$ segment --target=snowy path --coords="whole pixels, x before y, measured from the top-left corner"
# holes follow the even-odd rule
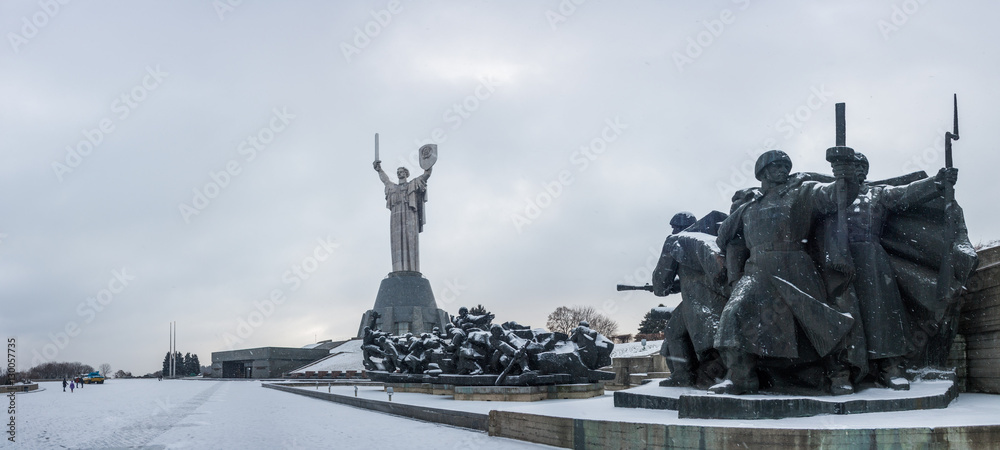
[[[494,449],[549,448],[520,441],[489,437],[485,433],[411,420],[262,388],[258,382],[111,380],[107,384],[86,387],[73,393],[63,393],[58,383],[41,383],[45,391],[17,396],[17,448],[292,448],[354,448],[359,449],[393,447],[440,450],[474,448]]]

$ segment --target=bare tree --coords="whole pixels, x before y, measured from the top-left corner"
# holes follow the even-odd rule
[[[612,336],[617,332],[618,324],[613,320],[605,315],[598,312],[592,307],[588,306],[582,307],[570,307],[560,306],[549,315],[545,326],[551,331],[565,333],[569,333],[578,326],[581,321],[588,321],[590,328],[605,336]]]
[[[99,371],[102,377],[107,377],[108,375],[111,371],[111,365],[108,363],[103,363],[99,365]]]

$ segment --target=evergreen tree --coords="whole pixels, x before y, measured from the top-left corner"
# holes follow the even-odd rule
[[[190,363],[187,367],[188,367],[187,371],[189,376],[197,376],[200,374],[201,370],[200,362],[196,354],[191,354],[191,358]]]
[[[671,313],[669,310],[665,309],[663,304],[661,304],[656,308],[654,308],[647,312],[640,324],[638,334],[649,334],[660,333],[664,331],[667,321],[671,318]]]
[[[175,360],[175,376],[183,376],[185,371],[184,360],[182,354],[179,352],[175,352],[174,356]],[[165,356],[163,363],[162,373],[163,377],[169,377],[171,372],[170,371],[171,364],[170,363],[170,352],[168,351]]]
[[[182,362],[179,362],[177,371],[178,375],[185,376],[190,376],[191,354],[187,352],[183,357]]]
[[[470,309],[469,312],[470,315],[485,315],[490,314],[482,304],[478,304],[477,306]]]

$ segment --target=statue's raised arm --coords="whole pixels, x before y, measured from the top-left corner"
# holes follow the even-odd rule
[[[374,161],[373,165],[374,169],[379,175],[380,179],[384,185],[388,185],[393,183],[387,175],[382,169],[381,165],[381,161]]]

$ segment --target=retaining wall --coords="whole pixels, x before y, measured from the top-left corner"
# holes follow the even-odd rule
[[[490,412],[489,435],[511,438],[566,448],[660,448],[683,449],[814,448],[993,448],[1000,439],[1000,427],[980,426],[928,428],[866,429],[780,429],[708,427],[633,423],[563,418],[495,410]]]
[[[966,387],[967,391],[1000,394],[1000,246],[979,251],[979,267],[972,275],[966,284],[968,292],[963,296],[962,312],[959,324],[959,334],[964,335],[966,358]]]
[[[350,406],[426,421],[482,431],[488,431],[489,416],[482,414],[402,404],[384,401],[380,401],[318,391],[314,391],[275,384],[264,383],[263,387],[311,397],[343,404]]]

